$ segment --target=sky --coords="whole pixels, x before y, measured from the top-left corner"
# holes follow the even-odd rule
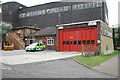
[[[118,3],[120,0],[106,0],[108,9],[108,12],[109,24],[111,28],[113,24],[114,25],[118,24]],[[2,4],[3,3],[11,1],[15,1],[20,3],[24,5],[29,7],[30,6],[34,6],[35,5],[47,3],[57,1],[61,1],[59,0],[1,0]]]

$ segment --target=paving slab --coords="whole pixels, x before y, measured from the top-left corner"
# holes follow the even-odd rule
[[[118,55],[114,56],[113,58],[109,59],[106,61],[102,63],[98,66],[94,67],[94,69],[100,72],[101,72],[115,76],[118,76]]]
[[[32,52],[26,52],[23,50],[19,50],[17,51],[7,51],[9,52],[3,51],[2,54],[3,54],[2,59],[2,63],[12,65],[23,64],[37,62],[48,61],[60,59],[70,58],[78,55],[81,55],[81,53],[75,52],[63,52],[49,51],[50,50],[46,51]],[[18,56],[17,54],[18,52]]]

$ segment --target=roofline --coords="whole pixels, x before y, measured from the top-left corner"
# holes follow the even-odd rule
[[[87,23],[94,21],[99,22],[104,22],[101,20],[93,20],[91,21],[78,22],[65,24],[56,25],[56,27],[65,26],[75,25]]]
[[[48,4],[61,2],[62,1],[53,1],[51,2],[43,3],[41,4],[37,4],[32,6],[28,6],[25,8],[28,8],[40,6]]]
[[[29,27],[25,26],[22,26],[24,27],[17,27],[12,29],[12,30],[23,29],[25,28],[32,29],[40,30],[42,28],[36,28],[28,26]]]
[[[26,37],[38,37],[49,36],[56,36],[56,34],[52,34],[42,35],[32,35],[35,33],[29,35]]]
[[[27,6],[24,8],[18,10],[22,10],[32,8],[45,5],[53,3],[58,3],[62,1],[56,1],[54,2],[50,2],[46,3],[38,4],[31,6]]]
[[[16,3],[21,5],[25,7],[27,7],[27,6],[18,2],[14,1],[7,1],[9,2],[5,2],[1,4],[3,5],[11,3]]]

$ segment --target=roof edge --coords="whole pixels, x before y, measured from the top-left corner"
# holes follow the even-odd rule
[[[90,21],[78,22],[65,24],[56,25],[56,27],[64,26],[75,25],[87,23],[94,21],[98,22],[102,22],[105,23],[101,20],[92,20]]]

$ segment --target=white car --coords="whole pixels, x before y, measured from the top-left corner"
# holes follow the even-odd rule
[[[45,49],[45,45],[41,43],[32,43],[32,44],[26,47],[25,49],[27,52],[30,51],[35,51],[44,50]]]

